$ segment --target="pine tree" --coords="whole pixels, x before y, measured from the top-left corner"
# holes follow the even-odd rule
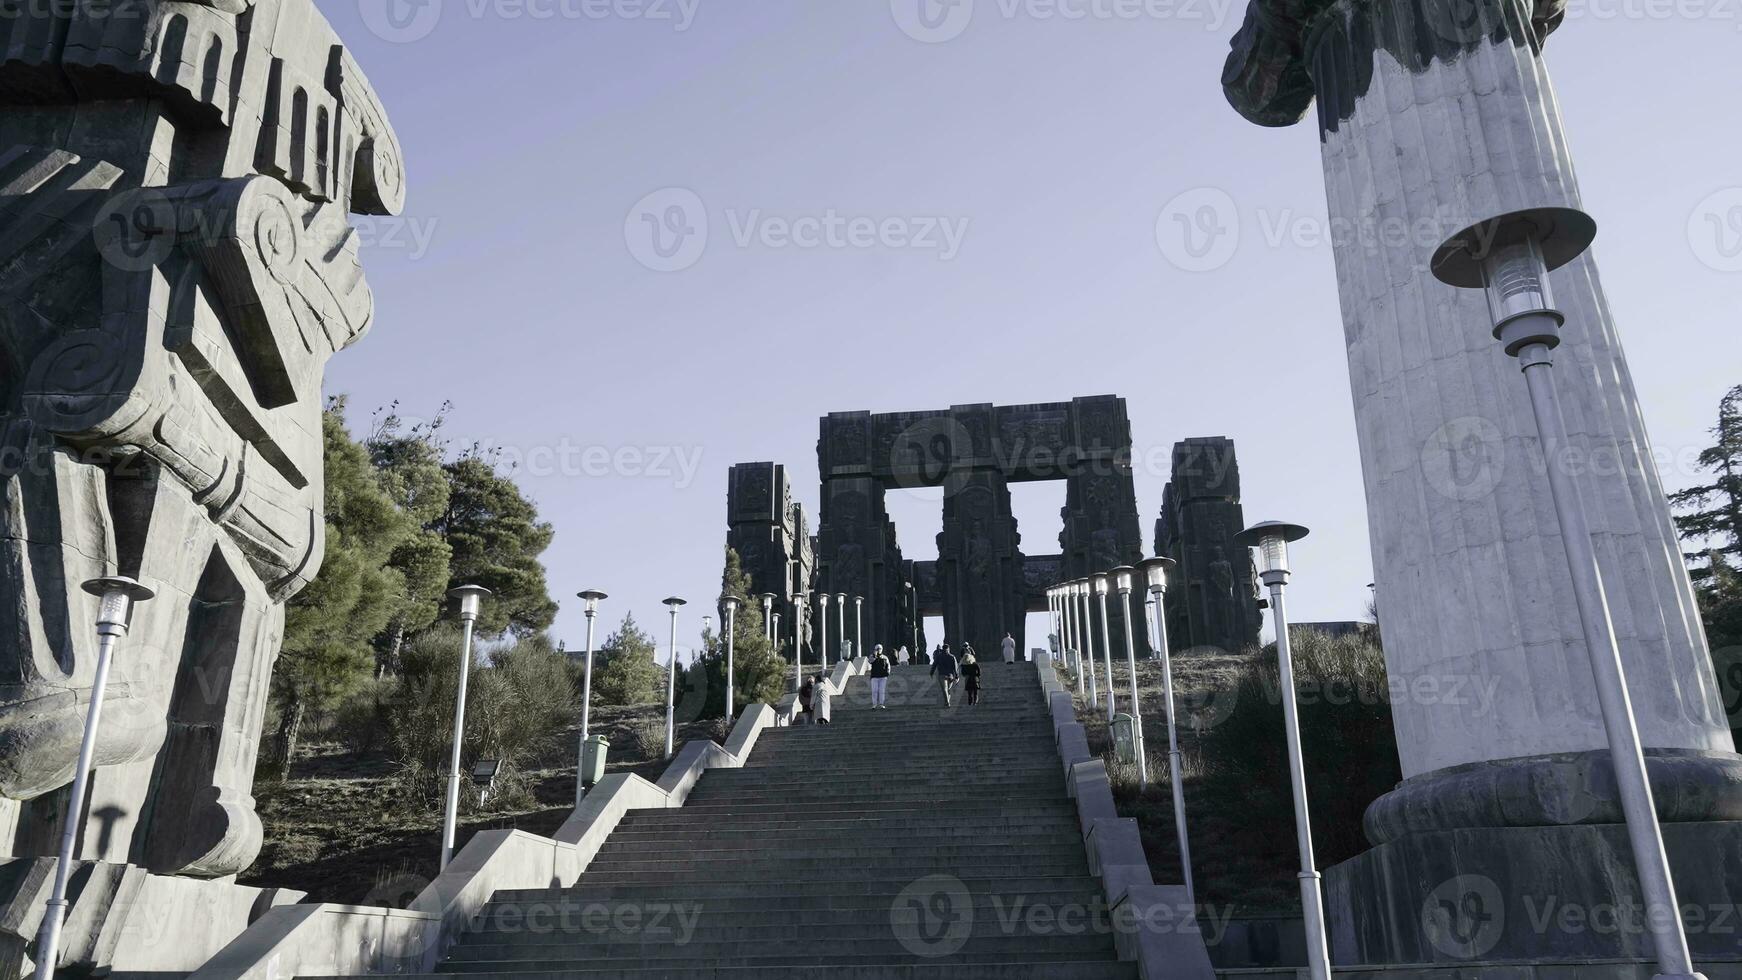
[[[628,706],[663,703],[665,699],[666,672],[656,659],[657,649],[655,641],[637,625],[632,614],[626,614],[617,630],[610,635],[596,654],[593,681],[593,697],[596,704],[610,706]]]
[[[474,450],[445,465],[449,491],[447,507],[429,527],[451,547],[449,585],[479,584],[493,591],[490,601],[484,603],[478,631],[487,636],[510,632],[519,637],[546,631],[554,620],[558,605],[550,596],[544,568],[538,559],[554,537],[552,526],[539,520],[536,508],[509,476],[498,473],[492,460]]]
[[[1701,547],[1686,554],[1691,566],[1690,572],[1697,582],[1715,578],[1719,564],[1728,564],[1733,556],[1742,555],[1742,384],[1730,390],[1721,400],[1717,425],[1711,431],[1717,442],[1699,454],[1695,465],[1714,476],[1711,482],[1689,488],[1670,496],[1671,504],[1680,511],[1675,518],[1680,537]]]

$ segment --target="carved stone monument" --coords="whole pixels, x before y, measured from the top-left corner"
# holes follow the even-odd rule
[[[1647,954],[1650,934],[1645,928],[1533,930],[1529,901],[1592,909],[1639,904],[1596,695],[1527,394],[1516,365],[1490,337],[1490,314],[1477,291],[1446,288],[1428,270],[1438,242],[1474,222],[1531,206],[1579,207],[1577,183],[1541,50],[1565,9],[1551,0],[1253,0],[1222,77],[1229,101],[1253,123],[1285,127],[1303,118],[1315,102],[1332,226],[1350,229],[1334,246],[1389,672],[1396,688],[1419,692],[1392,705],[1404,783],[1370,807],[1364,823],[1375,848],[1327,873],[1335,958],[1346,963]],[[1575,456],[1552,465],[1577,465],[1680,898],[1697,908],[1736,907],[1742,888],[1717,856],[1742,851],[1742,777],[1630,373],[1589,252],[1551,275],[1554,297],[1567,318],[1556,373]],[[1690,928],[1695,952],[1734,954],[1733,937]],[[1451,697],[1453,688],[1492,690],[1493,698]]]
[[[1164,490],[1162,514],[1156,525],[1156,552],[1176,560],[1167,600],[1169,644],[1179,651],[1202,646],[1237,652],[1257,645],[1262,625],[1254,569],[1249,550],[1235,545],[1232,538],[1246,527],[1240,499],[1240,480],[1234,443],[1224,437],[1186,439],[1173,446],[1171,480]]]
[[[787,640],[785,649],[790,656],[792,624],[796,622],[791,593],[811,590],[815,566],[813,546],[803,514],[802,505],[792,500],[790,483],[783,465],[767,462],[735,464],[729,471],[727,544],[738,553],[742,568],[751,580],[753,594],[773,593],[777,598],[772,609],[781,616],[781,632]]]
[[[262,845],[250,790],[269,677],[281,638],[285,602],[314,577],[323,557],[321,383],[326,360],[370,329],[372,302],[348,214],[395,214],[403,204],[401,152],[376,93],[311,0],[120,1],[24,5],[0,18],[0,846],[17,860],[5,867],[13,904],[4,939],[15,959],[41,911],[36,857],[54,853],[93,671],[95,601],[78,584],[101,574],[125,574],[148,582],[158,598],[140,606],[110,678],[80,857],[187,878],[228,878],[250,864]],[[100,948],[104,912],[82,910],[77,896],[65,950],[69,963]],[[203,944],[234,924],[215,915],[200,940],[183,945],[196,966]],[[97,896],[99,874],[74,879],[90,885],[86,906],[113,900]],[[254,889],[236,889],[231,901],[254,900]]]

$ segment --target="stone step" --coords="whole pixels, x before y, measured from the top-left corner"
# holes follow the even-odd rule
[[[830,858],[769,856],[714,859],[696,855],[675,859],[616,856],[596,859],[584,874],[599,884],[633,882],[688,884],[700,880],[751,882],[773,875],[817,877],[848,887],[852,883],[898,876],[913,880],[935,874],[949,874],[966,882],[977,868],[920,856],[879,861],[873,864],[857,865]],[[1021,862],[1024,872],[1040,875],[1064,875],[1087,872],[1087,859],[1083,853],[1072,855],[1037,855]]]
[[[577,886],[567,888],[498,890],[492,902],[541,902],[545,903],[611,901],[724,901],[754,900],[758,905],[767,900],[818,901],[825,907],[862,907],[865,899],[879,899],[884,906],[914,883],[912,876],[896,875],[858,880],[850,890],[833,881],[783,874],[749,884],[719,880],[690,882],[678,893],[650,882],[601,882],[589,880],[590,872],[582,875]],[[954,874],[971,896],[1017,895],[1092,894],[1100,888],[1099,881],[1080,870],[1064,874]]]
[[[1136,964],[1098,960],[1036,962],[1032,961],[983,964],[928,960],[897,964],[759,965],[754,966],[694,965],[642,968],[611,964],[573,963],[561,970],[537,972],[511,969],[503,972],[469,971],[469,980],[812,980],[819,977],[823,980],[1137,980]],[[395,980],[438,980],[448,974],[395,974]],[[299,980],[380,980],[372,976],[299,977]]]
[[[727,955],[722,951],[731,947],[690,950],[686,947],[664,946],[665,956],[584,957],[575,959],[487,961],[445,960],[446,970],[469,975],[526,972],[540,973],[572,969],[580,961],[590,966],[658,970],[666,976],[671,969],[686,967],[701,961],[713,967],[769,967],[842,965],[846,966],[885,967],[922,962],[929,964],[1002,964],[1012,959],[1040,963],[1056,960],[1080,960],[1094,953],[1088,950],[1049,950],[1024,946],[1008,948],[966,949],[946,956],[923,957],[898,946],[895,952],[873,951],[853,953],[835,951],[826,937],[819,936],[801,945],[798,952],[762,956],[742,954]],[[1041,946],[1053,938],[1043,937]],[[681,955],[668,955],[676,950]],[[917,943],[915,948],[927,948]]]
[[[1012,843],[1068,842],[1081,845],[1082,838],[1076,827],[1061,820],[1038,826],[1015,825],[992,828],[952,826],[940,827],[919,822],[897,829],[869,826],[861,822],[843,822],[841,826],[827,828],[807,823],[793,823],[780,830],[734,826],[709,828],[699,824],[688,828],[652,827],[645,829],[620,825],[603,846],[643,842],[663,845],[696,847],[785,846],[796,840],[811,844],[829,844],[839,842],[862,842],[906,846],[920,841],[941,843],[948,842],[1001,841]]]
[[[823,908],[790,902],[784,907],[751,907],[729,902],[638,902],[630,901],[493,903],[485,908],[479,931],[463,935],[460,943],[522,941],[563,941],[567,935],[609,931],[658,933],[676,928],[717,929],[776,927],[799,930],[798,935],[810,935],[819,928],[844,937],[867,929],[872,937],[888,933],[891,921],[916,922],[925,912],[898,895],[891,899],[880,898],[851,908]],[[1099,915],[1105,912],[1105,900],[1101,896],[1075,892],[1038,895],[975,895],[962,910],[972,912],[973,929],[1006,928],[1006,923],[1022,924],[1029,909],[1078,909]]]
[[[760,799],[736,802],[726,800],[687,802],[680,810],[688,814],[718,819],[726,814],[753,815],[775,813],[810,816],[816,814],[852,815],[859,814],[872,815],[898,811],[919,813],[932,812],[942,817],[963,818],[976,814],[1049,815],[1074,812],[1069,801],[1048,799],[1010,800],[981,795],[968,800],[904,799],[849,801],[780,800]],[[656,812],[648,810],[633,810],[629,813]]]
[[[638,860],[687,852],[686,859],[699,866],[723,862],[747,862],[764,859],[797,862],[832,860],[844,862],[877,861],[885,866],[908,867],[908,863],[961,861],[1061,861],[1086,858],[1082,838],[1072,839],[1061,835],[1057,838],[1009,842],[999,840],[939,843],[912,842],[883,844],[850,840],[831,844],[808,839],[792,845],[778,841],[757,842],[731,848],[712,841],[705,846],[684,847],[667,841],[639,841],[607,842],[588,866],[597,870],[617,860]]]
[[[701,958],[713,962],[736,960],[758,961],[816,955],[820,943],[830,959],[881,955],[903,960],[914,955],[892,924],[883,923],[879,935],[860,937],[831,932],[826,937],[774,927],[761,930],[727,930],[717,937],[683,931],[641,935],[597,934],[565,942],[478,942],[453,948],[448,963],[517,962],[563,965],[564,961],[623,957],[673,959]],[[1113,936],[1109,933],[1084,933],[1076,935],[1016,935],[1000,932],[996,922],[982,935],[968,935],[959,948],[962,954],[999,954],[1019,959],[1031,955],[1076,957],[1113,951]],[[910,938],[923,935],[912,922],[907,928]]]

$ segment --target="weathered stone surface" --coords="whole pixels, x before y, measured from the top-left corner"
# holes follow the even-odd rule
[[[1176,651],[1205,646],[1237,651],[1257,644],[1262,625],[1254,569],[1249,549],[1237,546],[1232,539],[1246,526],[1240,499],[1239,473],[1234,443],[1227,438],[1188,438],[1173,447],[1171,478],[1164,491],[1162,514],[1156,525],[1156,553],[1176,560],[1167,597],[1169,643]]]
[[[94,600],[79,589],[81,580],[116,571],[146,581],[159,595],[137,609],[109,686],[81,856],[192,876],[229,876],[251,863],[262,841],[250,789],[270,671],[281,639],[285,602],[315,576],[323,555],[321,385],[325,361],[368,331],[373,311],[348,213],[394,214],[404,202],[399,146],[373,89],[311,0],[234,0],[211,4],[125,0],[117,4],[24,5],[0,25],[0,365],[0,797],[0,848],[14,855],[52,854],[83,723],[95,656]]]
[[[767,462],[735,464],[728,473],[728,545],[737,552],[755,594],[772,593],[777,597],[772,608],[780,617],[780,630],[790,652],[795,614],[792,592],[811,590],[815,573],[814,543],[808,532],[802,505],[792,500],[790,483],[783,465]],[[812,630],[809,623],[804,624],[807,641]]]

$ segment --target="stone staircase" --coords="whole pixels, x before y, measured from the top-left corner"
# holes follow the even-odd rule
[[[885,711],[869,708],[869,679],[856,676],[834,701],[832,725],[765,731],[744,769],[709,769],[681,808],[629,811],[572,889],[499,891],[484,910],[480,928],[463,936],[438,968],[440,974],[486,977],[571,976],[588,980],[846,978],[1113,980],[1138,976],[1134,964],[1118,962],[1099,881],[1092,876],[1033,665],[990,663],[981,705],[945,708],[924,667],[896,668]]]

